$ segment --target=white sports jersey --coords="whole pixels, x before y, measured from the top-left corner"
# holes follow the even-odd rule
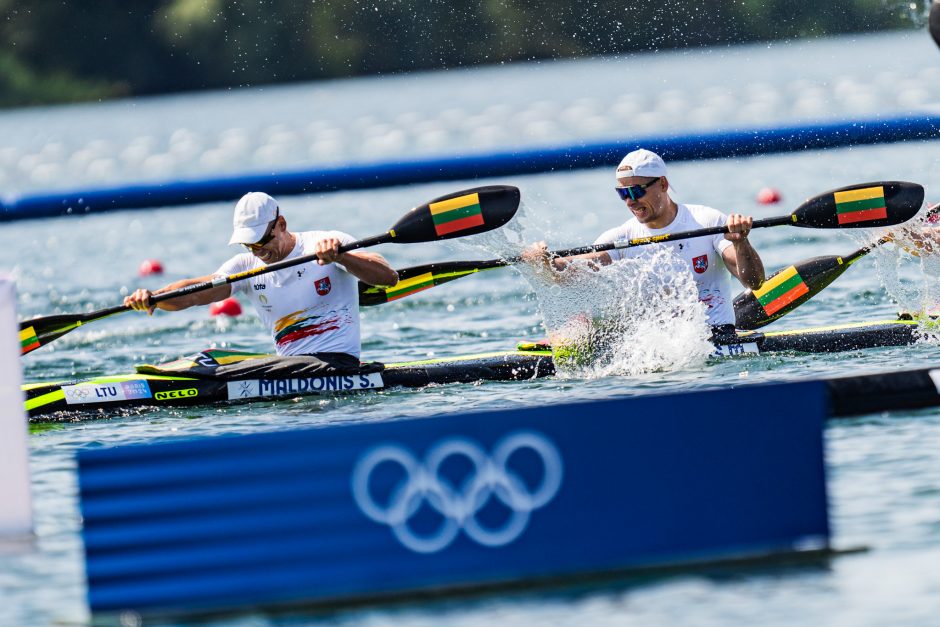
[[[698,287],[699,299],[707,305],[708,322],[712,325],[731,324],[735,323],[731,277],[725,266],[721,253],[733,244],[721,234],[707,236],[658,244],[667,247],[687,265]],[[715,226],[727,225],[727,216],[716,210],[707,206],[678,204],[678,212],[672,223],[661,229],[650,229],[633,218],[622,225],[604,232],[594,243],[599,244],[686,231]],[[607,251],[613,261],[642,254],[643,246]]]
[[[272,333],[278,355],[298,355],[325,352],[340,352],[359,357],[361,349],[357,278],[336,263],[321,266],[313,261],[278,271],[260,275],[231,284],[233,292],[244,293],[254,306],[262,322]],[[337,231],[310,231],[297,233],[295,247],[284,259],[289,259],[314,253],[317,241],[333,236],[344,244],[354,242],[353,236]],[[265,266],[260,260],[250,253],[242,253],[230,259],[219,268],[215,275],[225,276]]]

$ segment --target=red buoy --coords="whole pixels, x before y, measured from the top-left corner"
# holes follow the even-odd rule
[[[781,201],[782,197],[780,192],[777,189],[769,187],[764,187],[758,193],[756,199],[759,204],[775,204]]]
[[[936,203],[928,206],[926,214],[926,224],[934,225],[940,222],[940,203]]]
[[[242,309],[238,300],[234,297],[230,297],[221,301],[216,302],[209,304],[209,312],[210,316],[225,315],[232,317],[237,317],[242,313]]]
[[[161,261],[154,259],[150,259],[142,262],[140,265],[138,270],[139,276],[143,277],[153,275],[158,275],[163,273],[163,267]]]

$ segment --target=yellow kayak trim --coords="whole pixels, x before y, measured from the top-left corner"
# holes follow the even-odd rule
[[[870,321],[866,322],[848,323],[837,325],[814,327],[809,327],[785,331],[738,331],[737,336],[745,338],[756,334],[770,337],[833,331],[846,330],[883,325],[912,325],[916,326],[919,322],[906,320],[888,319],[890,320]]]
[[[65,399],[65,392],[60,388],[52,392],[25,401],[25,410],[28,411],[58,401]]]
[[[500,351],[468,355],[460,355],[459,358],[450,357],[438,358],[407,362],[402,362],[385,365],[386,369],[389,369],[446,363],[450,363],[497,357],[525,355],[532,356],[551,356],[551,351],[541,351],[543,350],[531,351],[522,350],[520,351]]]

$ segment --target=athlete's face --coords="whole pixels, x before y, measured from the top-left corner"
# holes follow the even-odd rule
[[[266,236],[262,241],[249,247],[250,252],[266,265],[272,263],[282,260],[290,251],[290,245],[286,227],[286,222],[282,216],[278,216]]]
[[[628,195],[624,200],[628,208],[641,224],[655,222],[664,216],[669,207],[669,198],[667,193],[668,183],[665,177],[654,178],[650,177],[632,177],[618,178],[618,187],[627,188],[633,186],[642,186],[643,194],[637,198],[633,198]]]

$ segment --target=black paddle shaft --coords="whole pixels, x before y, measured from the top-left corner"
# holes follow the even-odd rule
[[[445,195],[409,211],[385,233],[363,239],[339,247],[340,253],[387,243],[417,243],[443,240],[486,232],[504,225],[515,215],[522,195],[517,187],[503,185],[493,185],[469,189]],[[316,253],[292,259],[288,259],[233,275],[191,285],[150,297],[152,304],[242,280],[261,274],[268,273],[317,260]],[[469,225],[451,229],[442,228],[435,218],[442,211],[446,213],[454,204],[468,207],[473,215],[474,221]]]
[[[151,305],[167,300],[253,277],[257,275],[274,272],[287,268],[318,260],[318,256],[314,253],[262,266],[240,273],[217,278],[211,281],[207,281],[194,284],[163,293],[152,295],[150,299]],[[341,253],[389,242],[394,238],[388,233],[366,238],[338,248]],[[115,312],[129,309],[125,306],[114,308]]]
[[[240,273],[193,284],[163,293],[150,295],[149,303],[154,304],[253,277],[262,274],[272,272],[313,261],[318,259],[317,254],[310,254],[260,267]],[[89,314],[66,314],[43,317],[41,321],[48,325],[66,324],[76,322],[86,323],[126,311],[132,310],[130,306],[120,305],[98,310]],[[393,241],[391,236],[387,233],[356,241],[338,248],[341,253]],[[27,320],[20,324],[21,329],[37,323],[35,320]]]
[[[633,247],[657,243],[662,243],[719,234],[728,233],[728,226],[714,226],[700,229],[612,242],[551,252],[553,257],[567,257],[579,255]],[[793,224],[792,215],[757,220],[753,222],[752,228],[757,228]],[[507,264],[520,262],[522,257],[515,257],[505,260]]]
[[[830,191],[808,199],[789,215],[754,220],[751,229],[787,225],[806,228],[833,229],[848,229],[892,226],[911,219],[920,209],[924,198],[924,188],[917,184],[898,181],[887,181],[853,185]],[[650,244],[707,236],[729,232],[726,226],[717,226],[682,232],[652,236],[623,241],[553,252],[554,257],[565,257]],[[840,207],[838,195],[854,191],[877,191],[883,204],[884,215],[855,221],[842,220],[839,215]],[[520,261],[520,256],[507,261],[514,263]]]

